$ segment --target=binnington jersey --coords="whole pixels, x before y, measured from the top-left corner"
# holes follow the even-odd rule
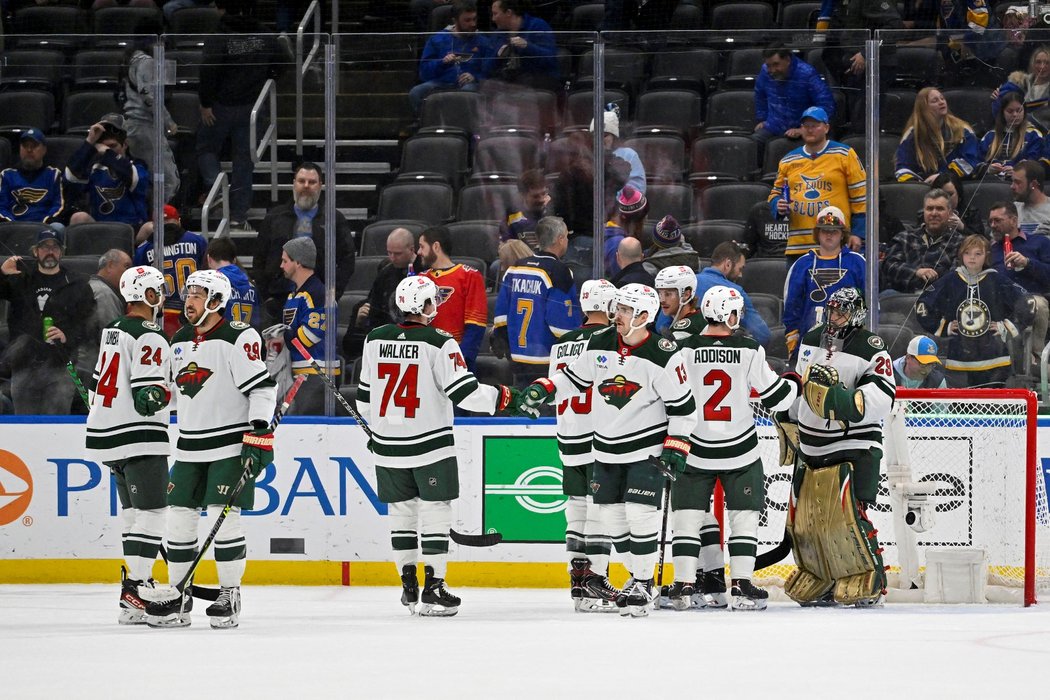
[[[417,468],[456,458],[453,431],[453,402],[470,411],[494,413],[501,394],[497,388],[479,382],[467,368],[458,343],[445,331],[418,324],[388,324],[370,332],[366,339],[357,396],[358,410],[373,431],[372,442],[376,465],[388,468]]]
[[[181,294],[188,276],[195,271],[208,269],[205,258],[208,243],[204,237],[197,233],[184,231],[175,243],[163,246],[163,272],[166,284],[166,290],[164,307],[166,312],[174,313],[180,317],[185,304]],[[156,255],[152,238],[140,244],[135,250],[133,258],[133,266],[153,266]]]
[[[559,395],[557,403],[557,437],[560,458],[563,466],[578,466],[591,464],[593,460],[591,452],[593,432],[591,413],[593,388],[589,387],[585,391],[563,396]],[[591,335],[605,326],[592,323],[563,335],[552,348],[550,358],[550,374],[552,375],[566,367],[582,354]]]
[[[258,332],[245,323],[222,321],[201,337],[193,325],[184,325],[172,339],[171,364],[172,381],[178,392],[178,423],[179,435],[176,448],[176,459],[188,462],[208,462],[240,455],[243,433],[252,429],[251,421],[271,422],[276,404],[276,391],[262,358],[262,342]]]
[[[135,411],[133,394],[136,389],[154,385],[168,387],[169,371],[169,343],[159,324],[137,318],[124,317],[118,319],[102,330],[98,360],[93,373],[89,414],[87,420],[86,447],[93,458],[104,463],[147,455],[168,455],[170,451],[168,432],[170,410],[167,406],[148,418]]]
[[[752,339],[741,335],[719,336],[701,334],[683,341],[680,355],[684,359],[694,396],[698,406],[698,422],[690,437],[691,447],[687,462],[690,466],[708,470],[732,470],[748,466],[760,458],[754,414],[751,404],[752,391],[756,392],[759,401],[770,411],[785,410],[798,398],[798,384],[779,376],[768,366],[764,349]]]
[[[560,395],[573,395],[593,387],[592,413],[594,461],[606,464],[632,464],[660,454],[665,436],[688,436],[696,423],[695,406],[684,364],[678,354],[679,347],[675,342],[650,333],[637,346],[626,345],[613,326],[592,333],[583,353],[564,370],[550,377]]]

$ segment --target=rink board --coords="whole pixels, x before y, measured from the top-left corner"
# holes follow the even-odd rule
[[[262,474],[255,487],[255,508],[245,515],[249,563],[246,580],[253,583],[374,585],[395,583],[385,506],[376,497],[375,470],[360,427],[342,418],[325,421],[289,418],[278,431],[275,463]],[[43,421],[7,417],[0,428],[0,583],[114,581],[121,556],[119,503],[107,468],[85,457],[83,418]],[[459,585],[564,586],[564,504],[552,420],[529,422],[513,419],[465,419],[457,422],[455,431],[460,470],[461,497],[454,504],[454,529],[464,533],[503,532],[506,542],[491,548],[454,547],[448,577]],[[768,509],[784,508],[788,474],[767,473]],[[764,518],[760,536],[760,551],[780,541],[782,518]],[[1040,465],[1050,465],[1050,419],[1039,420]],[[876,525],[885,533],[891,532],[888,513],[875,513]],[[202,565],[202,583],[213,579],[213,564]],[[166,578],[159,564],[158,578]]]

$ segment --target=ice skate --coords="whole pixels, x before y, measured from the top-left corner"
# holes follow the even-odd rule
[[[695,592],[694,584],[691,582],[674,581],[671,585],[661,587],[660,602],[660,608],[672,608],[680,611],[689,609],[692,604],[692,599]]]
[[[697,570],[691,598],[692,606],[701,609],[707,607],[707,602],[705,597],[704,578],[704,574],[702,570]]]
[[[619,612],[615,602],[621,591],[613,586],[605,576],[597,574],[592,571],[583,580],[583,597],[578,608],[579,612]]]
[[[886,594],[884,590],[876,598],[859,601],[853,605],[858,608],[883,608],[886,598]]]
[[[704,572],[704,598],[706,607],[718,609],[723,609],[727,607],[728,603],[726,592],[725,576],[723,568]]]
[[[767,608],[768,591],[755,587],[749,579],[733,579],[731,593],[731,609],[739,611],[750,611],[763,610]]]
[[[190,613],[194,604],[188,586],[186,590],[181,596],[175,591],[175,597],[165,600],[149,601],[146,605],[146,624],[152,628],[170,628],[187,627],[191,625]]]
[[[461,599],[451,594],[445,586],[444,578],[435,578],[433,567],[425,566],[425,582],[421,597],[421,604],[419,610],[420,616],[453,616],[457,614]]]
[[[215,602],[206,609],[210,624],[213,629],[229,629],[239,627],[239,614],[241,610],[241,599],[239,586],[232,587],[221,587],[219,596]]]
[[[589,568],[590,562],[587,558],[573,558],[570,563],[570,595],[573,600],[575,609],[579,611],[585,594],[584,587],[584,581],[587,575],[591,573]]]
[[[648,616],[649,610],[653,607],[654,597],[652,591],[652,580],[636,580],[632,579],[633,583],[625,588],[617,598],[616,603],[620,609],[620,616],[643,617]]]
[[[417,572],[417,567],[414,565],[406,565],[402,567],[401,579],[402,587],[401,603],[409,609],[410,614],[414,615],[416,612],[416,607],[419,600],[419,590]]]
[[[119,603],[120,612],[118,618],[118,623],[123,625],[146,624],[146,601],[141,597],[140,587],[148,587],[152,589],[153,585],[152,579],[147,582],[127,578],[126,568],[121,566],[121,593]]]

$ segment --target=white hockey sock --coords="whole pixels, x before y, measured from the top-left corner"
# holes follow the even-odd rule
[[[622,555],[625,564],[630,571],[630,553],[629,530],[625,504],[620,502],[615,504],[603,504],[597,505],[601,532],[609,539],[612,548]],[[609,556],[606,555],[603,562],[592,558],[593,570],[599,573],[608,572]],[[602,567],[602,571],[593,567]]]
[[[405,565],[415,565],[419,562],[418,531],[419,498],[388,504],[388,518],[391,534],[391,540],[396,567],[399,576]]]
[[[214,541],[214,554],[220,587],[235,587],[240,586],[246,567],[246,543],[240,507],[232,507],[218,532]],[[216,517],[222,512],[220,506],[216,505],[209,508],[216,511]],[[214,527],[214,519],[209,516],[210,525]]]
[[[129,572],[129,578],[145,582],[152,577],[153,566],[163,538],[166,520],[166,509],[144,510],[129,508],[124,510],[125,522],[130,511],[132,524],[125,536],[123,549]]]
[[[586,556],[585,537],[586,528],[587,508],[586,498],[581,496],[568,496],[565,512],[566,520],[566,535],[565,535],[567,558],[569,560]]]
[[[731,534],[728,540],[728,546],[730,557],[731,579],[751,579],[754,572],[755,559],[757,552],[757,536],[759,524],[759,513],[755,511],[737,511],[729,510],[729,518]]]
[[[168,579],[170,585],[174,586],[178,584],[189,570],[191,564],[197,553],[197,533],[200,517],[200,509],[173,506],[168,508],[167,529],[167,545],[169,561],[168,570],[169,574]]]
[[[600,518],[600,506],[593,504],[593,500],[589,495],[586,499],[585,548],[585,557],[591,561],[591,570],[596,573],[605,575],[607,571],[609,558],[611,551],[611,539],[603,534]],[[604,556],[604,563],[600,570],[595,558]]]
[[[421,501],[419,505],[421,537],[422,557],[425,564],[432,567],[436,578],[445,578],[448,558],[449,534],[452,519],[451,512],[451,501]]]
[[[630,542],[631,552],[630,571],[636,580],[647,580],[653,578],[655,566],[659,556],[659,534],[661,522],[661,512],[656,506],[627,502],[625,506],[626,516],[630,531]]]
[[[701,521],[700,534],[701,545],[700,564],[703,571],[719,570],[724,568],[724,556],[721,541],[721,534],[718,522],[712,513],[704,510]]]
[[[674,510],[671,515],[671,519],[673,531],[672,544],[672,553],[676,580],[693,582],[699,563],[700,545],[699,531],[703,512],[697,509],[688,509],[684,510]]]

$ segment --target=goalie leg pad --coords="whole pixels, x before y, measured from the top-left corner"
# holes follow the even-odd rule
[[[784,586],[785,593],[793,600],[801,604],[806,604],[820,600],[834,586],[834,581],[827,579],[823,579],[798,567],[788,578]]]

